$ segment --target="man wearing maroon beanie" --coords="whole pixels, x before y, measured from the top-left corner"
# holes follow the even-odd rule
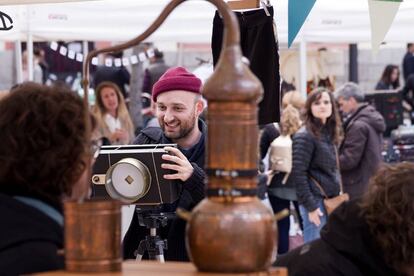
[[[133,144],[158,144],[177,143],[178,149],[169,146],[165,148],[169,153],[161,157],[167,162],[160,165],[165,168],[176,172],[164,176],[164,178],[178,181],[182,187],[182,192],[179,199],[176,203],[163,206],[163,212],[173,212],[178,207],[190,210],[204,198],[204,181],[205,175],[204,170],[206,126],[199,117],[204,108],[201,93],[201,80],[181,66],[168,69],[153,86],[152,96],[156,109],[156,114],[160,127],[146,127],[135,140]],[[164,252],[166,260],[175,261],[189,261],[185,247],[185,221],[178,219],[172,219],[167,227],[160,229],[160,237],[168,240],[168,249]],[[124,239],[124,255],[125,259],[135,258],[134,253],[140,241],[144,239],[148,232],[146,228],[139,226],[137,216],[134,216]]]

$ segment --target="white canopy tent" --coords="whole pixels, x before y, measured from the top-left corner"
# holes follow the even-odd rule
[[[0,11],[7,13],[13,18],[14,26],[13,30],[0,32],[0,40],[26,40],[28,33],[32,34],[34,40],[50,41],[55,40],[125,41],[139,34],[155,19],[169,0],[100,0],[76,2],[71,1],[60,3],[0,6]],[[298,37],[309,42],[353,43],[370,41],[370,26],[367,0],[317,0],[315,5]],[[209,42],[211,37],[212,21],[215,9],[211,4],[205,1],[191,0],[183,4],[172,13],[165,23],[150,39],[155,42],[166,41],[191,42]],[[405,42],[409,37],[414,37],[413,19],[414,11],[414,1],[404,1],[386,38],[387,41]],[[287,41],[287,13],[288,0],[272,0],[275,10],[275,19],[277,23],[279,40],[283,43]],[[49,0],[19,0],[12,3],[45,2]],[[1,5],[12,1],[0,1]]]
[[[169,0],[97,0],[92,1],[40,4],[0,6],[0,11],[4,12],[13,18],[13,30],[0,32],[0,40],[16,41],[25,40],[30,41],[76,40],[101,41],[126,41],[136,36],[145,30],[156,18]],[[369,42],[371,37],[368,4],[366,0],[317,0],[313,9],[296,40],[300,43],[302,73],[306,67],[306,60],[304,56],[307,42],[348,43]],[[209,43],[211,38],[212,23],[215,7],[208,2],[195,0],[184,3],[172,13],[163,25],[148,39],[156,43],[169,42],[192,42]],[[403,1],[385,41],[405,42],[414,38],[413,18],[414,12],[414,1]],[[277,24],[279,42],[287,43],[287,35],[288,0],[272,0],[275,10],[275,20]],[[0,1],[0,4],[17,3],[61,2],[65,0],[20,0],[8,1]]]

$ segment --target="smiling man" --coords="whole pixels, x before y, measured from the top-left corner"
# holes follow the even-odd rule
[[[153,87],[152,97],[156,107],[156,114],[160,127],[150,127],[143,129],[134,142],[134,144],[157,144],[176,143],[179,148],[165,147],[170,154],[164,154],[162,158],[167,162],[162,164],[163,168],[171,170],[175,173],[164,175],[164,178],[178,181],[182,186],[182,192],[178,201],[172,205],[164,206],[163,211],[174,211],[178,207],[190,210],[204,198],[204,170],[206,126],[199,118],[204,106],[201,96],[201,80],[181,66],[167,70]],[[164,252],[166,260],[183,261],[188,261],[185,245],[185,221],[178,219],[172,219],[167,227],[160,229],[160,238],[168,240],[168,250]],[[148,229],[138,226],[138,219],[135,214],[124,240],[124,258],[135,258],[134,253],[139,243],[148,233]]]

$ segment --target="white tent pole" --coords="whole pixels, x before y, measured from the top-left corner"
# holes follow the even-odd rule
[[[301,41],[300,39],[299,52],[299,78],[300,82],[299,85],[301,93],[306,97],[307,93],[306,89],[307,87],[307,47],[306,42],[303,36],[302,37]]]
[[[33,50],[33,36],[31,32],[31,28],[30,23],[31,15],[32,9],[31,11],[30,5],[27,5],[27,63],[28,77],[29,81],[33,81],[34,77],[33,71],[34,67]]]
[[[29,81],[33,81],[34,74],[33,73],[34,64],[33,59],[33,37],[30,31],[31,30],[29,30],[27,38],[27,65],[28,75]]]
[[[182,66],[183,62],[183,47],[182,43],[178,43],[178,53],[177,62],[178,66]]]
[[[23,74],[22,69],[23,71],[22,62],[22,51],[21,42],[20,40],[16,40],[14,44],[15,44],[15,55],[16,73],[16,83],[21,83],[23,80]]]

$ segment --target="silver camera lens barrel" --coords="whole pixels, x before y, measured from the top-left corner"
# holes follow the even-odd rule
[[[151,175],[147,166],[140,161],[134,158],[124,158],[110,167],[106,174],[106,181],[105,186],[106,190],[111,197],[115,199],[120,200],[125,203],[133,203],[145,196],[150,188],[151,182]]]

